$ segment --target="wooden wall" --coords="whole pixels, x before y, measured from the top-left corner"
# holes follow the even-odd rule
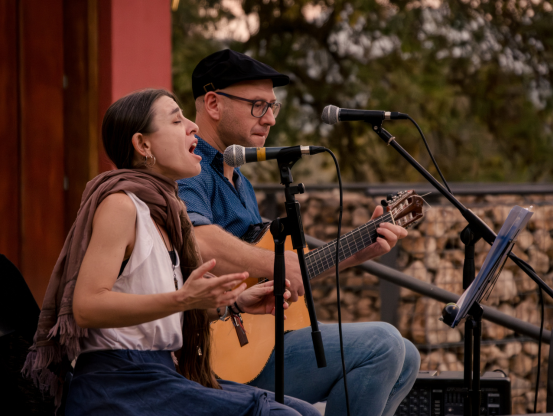
[[[86,183],[100,172],[112,168],[103,151],[100,135],[101,120],[107,107],[123,94],[146,87],[160,87],[171,89],[170,1],[102,0],[0,0],[0,139],[3,145],[0,154],[0,251],[20,269],[37,301],[41,306],[49,278],[70,227],[74,221]]]
[[[65,203],[64,186],[63,83],[63,0],[26,0],[19,3],[19,60],[20,110],[19,119],[21,160],[20,158],[21,220],[21,245],[20,270],[34,294],[44,293],[48,282],[47,278],[57,259],[65,238],[64,219],[64,207]]]
[[[5,0],[0,2],[0,132],[0,139],[2,143],[2,151],[0,151],[0,252],[3,253],[17,265],[20,265],[20,220],[19,209],[20,205],[19,162],[18,83],[18,50],[17,46],[18,34],[18,19],[17,0]]]
[[[141,2],[141,7],[134,7],[136,0],[112,0],[111,28],[112,60],[111,64],[112,72],[112,92],[114,100],[135,90],[148,87],[153,88],[171,88],[171,65],[159,64],[171,60],[171,24],[170,1],[165,1],[166,7],[159,7],[159,2]]]
[[[65,228],[68,232],[73,223],[80,205],[81,196],[87,182],[98,174],[99,170],[98,162],[99,146],[98,89],[99,85],[98,72],[98,4],[97,0],[82,1],[64,0],[64,62],[66,85],[64,91],[64,102],[65,170],[67,178],[66,185],[66,209]]]

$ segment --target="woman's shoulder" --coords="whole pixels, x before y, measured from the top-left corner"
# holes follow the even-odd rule
[[[98,206],[94,214],[92,229],[93,229],[92,240],[97,241],[110,242],[123,243],[127,246],[132,248],[134,242],[137,217],[137,210],[131,198],[126,193],[115,193],[106,197]]]
[[[96,217],[101,216],[108,215],[113,218],[123,218],[127,220],[131,219],[134,224],[137,212],[135,204],[129,195],[124,192],[118,192],[109,195],[100,203],[96,211]]]

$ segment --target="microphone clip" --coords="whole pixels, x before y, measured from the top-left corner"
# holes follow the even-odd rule
[[[291,171],[291,169],[298,160],[301,159],[301,155],[297,156],[291,156],[286,154],[281,156],[277,157],[277,161],[282,185],[289,186],[289,184],[293,183],[293,177]]]
[[[302,194],[304,193],[306,189],[304,184],[302,183],[297,184],[299,185],[294,186],[290,186],[286,188],[285,187],[285,192],[288,196],[288,193],[293,199],[293,195]]]
[[[382,126],[383,120],[373,120],[371,121],[365,121],[366,123],[371,124],[374,131],[378,133],[381,130]]]

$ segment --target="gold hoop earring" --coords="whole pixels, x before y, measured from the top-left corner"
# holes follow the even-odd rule
[[[144,156],[144,160],[142,163],[142,165],[148,168],[152,168],[155,164],[156,163],[156,159],[152,152],[151,156]]]

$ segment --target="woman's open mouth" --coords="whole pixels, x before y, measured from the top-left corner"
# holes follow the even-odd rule
[[[203,158],[199,155],[194,153],[195,149],[196,148],[198,143],[197,140],[194,140],[189,148],[189,152],[199,161],[203,160],[201,159]]]

